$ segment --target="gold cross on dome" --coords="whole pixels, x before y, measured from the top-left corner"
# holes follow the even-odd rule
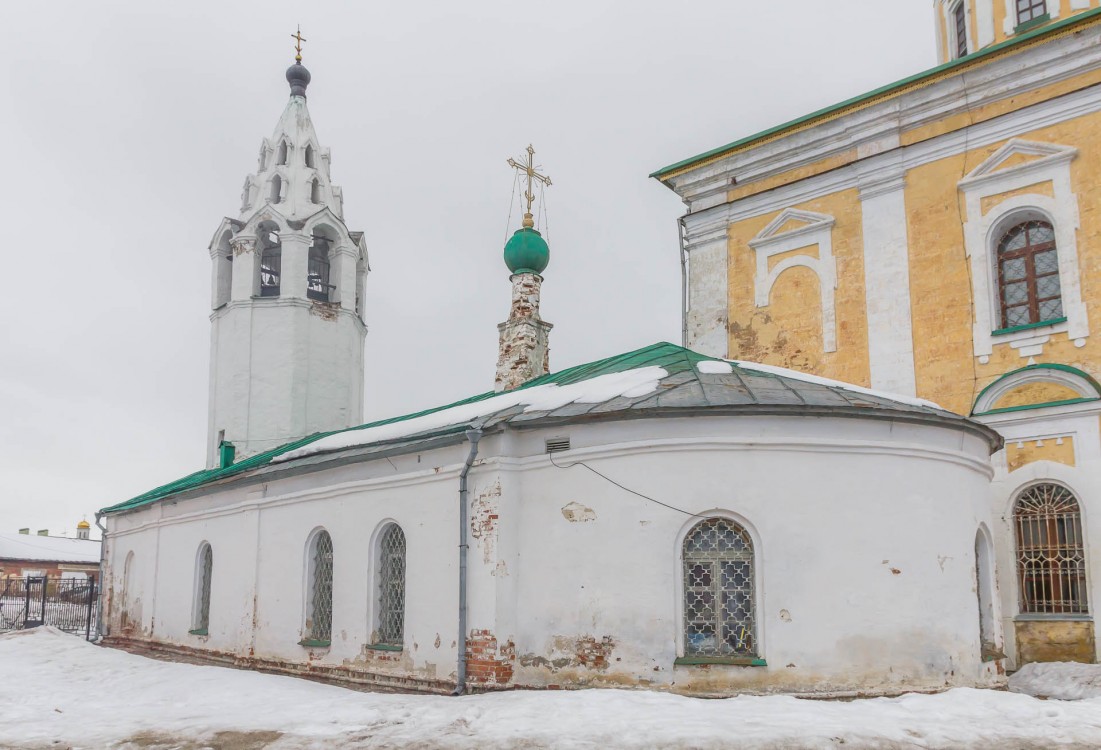
[[[530,143],[526,150],[527,154],[526,163],[520,163],[510,157],[507,161],[508,165],[526,174],[527,186],[524,195],[527,203],[523,226],[528,227],[534,226],[532,211],[532,207],[535,197],[533,191],[533,182],[539,182],[548,187],[552,184],[549,176],[541,174],[537,171],[538,167],[534,163],[534,150]]]
[[[302,50],[301,43],[307,41],[302,35],[301,37],[300,26],[299,24],[296,34],[291,35],[296,41],[296,54],[295,59],[299,64],[302,60],[301,52]]]

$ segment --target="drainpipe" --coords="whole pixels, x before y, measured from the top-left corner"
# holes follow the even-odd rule
[[[458,654],[456,686],[451,695],[462,695],[466,688],[467,661],[466,657],[467,643],[467,556],[468,548],[467,537],[468,515],[468,474],[478,454],[478,445],[483,433],[480,428],[474,427],[465,432],[470,445],[470,450],[460,473],[459,488],[459,575]]]
[[[687,266],[688,260],[685,245],[686,226],[684,215],[678,219],[678,234],[680,254],[681,274],[681,331],[682,347],[688,348],[688,283]]]
[[[107,540],[107,530],[101,523],[101,514],[97,512],[95,516],[95,524],[101,531],[101,552],[98,584],[99,588],[98,599],[97,626],[97,640],[101,640],[107,634],[106,618],[105,583]]]

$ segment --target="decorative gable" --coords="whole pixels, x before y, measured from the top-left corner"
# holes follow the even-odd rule
[[[1011,139],[971,172],[959,183],[961,187],[970,187],[989,178],[1003,178],[1011,174],[1020,174],[1034,170],[1043,170],[1062,163],[1068,162],[1077,155],[1077,149],[1073,147],[1018,139]]]

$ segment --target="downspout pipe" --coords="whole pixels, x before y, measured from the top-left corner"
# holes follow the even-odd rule
[[[678,235],[680,255],[681,275],[681,347],[688,348],[688,259],[685,243],[686,230],[685,216],[678,218]]]
[[[98,587],[97,641],[108,635],[106,624],[106,562],[107,540],[107,530],[101,522],[102,515],[98,511],[95,515],[95,524],[101,531],[101,552],[99,568]]]
[[[456,685],[451,695],[461,695],[466,691],[467,667],[467,572],[468,535],[467,528],[469,524],[468,497],[468,475],[478,454],[479,442],[483,434],[479,427],[473,427],[465,432],[470,449],[459,476],[459,598],[458,625],[458,655]]]

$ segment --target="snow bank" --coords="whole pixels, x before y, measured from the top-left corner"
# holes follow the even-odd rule
[[[520,405],[525,406],[525,411],[543,411],[557,409],[572,403],[598,403],[622,396],[632,398],[644,396],[656,390],[660,380],[669,374],[663,368],[653,366],[595,377],[578,383],[562,386],[550,384],[507,392],[476,402],[457,406],[410,419],[360,430],[351,430],[332,435],[276,457],[273,462],[287,461],[321,452],[337,450],[391,440],[458,425],[469,424],[479,418]]]
[[[279,750],[306,748],[447,748],[489,750],[512,748],[742,748],[748,750],[771,748],[989,748],[1062,747],[1095,748],[1101,746],[1101,699],[1073,702],[1041,701],[1027,695],[959,688],[940,695],[834,702],[779,696],[702,700],[646,691],[596,690],[561,692],[522,691],[460,698],[363,693],[292,678],[229,669],[158,661],[92,645],[55,630],[43,628],[0,638],[0,747],[24,750],[58,747],[84,748],[233,746]]]
[[[1031,663],[1024,666],[1009,679],[1009,687],[1010,691],[1041,697],[1070,700],[1101,698],[1101,665],[1069,662],[1053,662],[1051,663]]]

